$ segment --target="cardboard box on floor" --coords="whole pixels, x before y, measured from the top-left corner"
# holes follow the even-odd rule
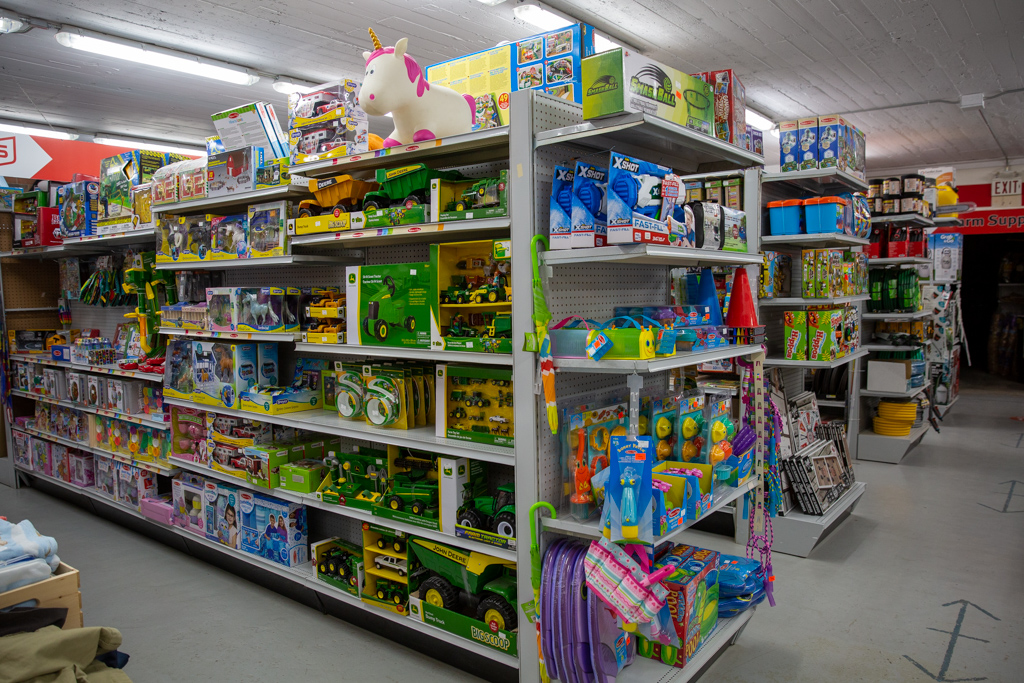
[[[55,573],[48,579],[0,594],[0,610],[29,601],[37,601],[37,607],[46,608],[65,608],[69,611],[63,629],[79,628],[83,626],[83,617],[81,601],[79,571],[62,562]]]

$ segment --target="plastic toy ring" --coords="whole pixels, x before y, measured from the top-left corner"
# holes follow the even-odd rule
[[[725,439],[728,437],[729,430],[727,425],[722,420],[716,420],[712,425],[710,432],[711,439],[714,444]]]
[[[337,406],[339,414],[345,418],[352,419],[364,414],[364,389],[361,378],[353,379],[351,375],[343,376],[339,379],[336,391]]]
[[[656,423],[655,434],[658,439],[666,439],[672,432],[672,425],[670,420],[666,417],[659,417]]]
[[[591,432],[589,441],[592,450],[600,452],[606,452],[608,449],[610,444],[609,433],[605,427],[598,427]]]
[[[375,378],[368,383],[367,388],[366,416],[370,423],[376,426],[386,426],[394,423],[400,418],[401,406],[397,388],[389,379]]]

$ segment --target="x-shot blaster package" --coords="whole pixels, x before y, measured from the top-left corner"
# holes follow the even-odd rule
[[[562,166],[556,166],[554,170],[549,210],[549,245],[551,249],[568,249],[572,247],[572,216],[574,169]]]
[[[606,167],[577,161],[573,180],[571,202],[571,244],[573,248],[583,248],[605,246],[607,239],[606,193],[607,189],[608,171]]]
[[[613,152],[610,156],[607,199],[607,236],[609,244],[651,243],[669,244],[669,225],[661,218],[662,208],[662,180],[672,172],[670,168]]]

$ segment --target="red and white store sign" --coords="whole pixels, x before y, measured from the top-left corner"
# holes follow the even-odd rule
[[[962,226],[938,228],[934,232],[941,233],[982,234],[1016,233],[1024,232],[1024,207],[1016,207],[1012,208],[980,208],[974,211],[959,214]]]
[[[0,132],[0,175],[21,178],[44,179],[69,182],[76,173],[94,176],[98,174],[101,160],[131,148],[96,144],[91,142],[73,141]]]

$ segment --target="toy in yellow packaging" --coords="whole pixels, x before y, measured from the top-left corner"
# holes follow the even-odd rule
[[[702,393],[690,391],[679,398],[676,415],[674,453],[674,459],[678,461],[689,462],[696,460],[702,450],[704,443],[703,436],[704,417],[703,412],[705,398]]]
[[[373,426],[407,429],[415,426],[414,417],[411,423],[407,398],[407,390],[404,371],[397,368],[389,368],[378,365],[365,365],[363,369],[363,378],[365,389],[364,415],[367,423]]]
[[[704,442],[698,462],[714,466],[731,455],[732,451],[730,442],[735,433],[736,429],[732,419],[732,403],[731,398],[728,394],[708,393],[705,397],[703,433]]]

